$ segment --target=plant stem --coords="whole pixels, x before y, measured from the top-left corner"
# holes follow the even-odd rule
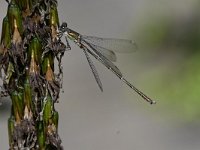
[[[3,73],[2,77],[3,81],[3,85],[2,89],[4,90],[2,96],[10,96],[12,101],[11,115],[8,121],[9,146],[11,150],[20,149],[58,150],[63,149],[61,145],[61,140],[58,134],[58,125],[59,115],[54,106],[58,101],[62,79],[62,68],[60,63],[66,47],[57,36],[57,30],[59,26],[59,21],[57,9],[57,0],[9,0],[8,5],[7,14],[3,20],[2,31],[0,46],[0,68]],[[57,74],[54,68],[54,63],[57,59],[59,67]]]

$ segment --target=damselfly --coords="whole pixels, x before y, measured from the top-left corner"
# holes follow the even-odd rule
[[[72,49],[71,48],[68,42],[68,39],[72,40],[72,41],[82,49],[85,55],[93,74],[98,85],[101,91],[103,91],[103,89],[102,84],[97,71],[92,61],[89,56],[89,54],[93,56],[95,58],[110,70],[125,83],[145,100],[151,104],[155,104],[156,102],[151,99],[125,79],[122,74],[120,70],[112,63],[116,61],[116,57],[115,52],[130,52],[134,51],[137,47],[135,43],[133,41],[124,39],[123,39],[101,38],[92,36],[88,36],[82,35],[73,30],[69,28],[68,27],[66,22],[65,22],[59,27],[58,36],[60,38],[64,35],[66,40],[68,49]]]

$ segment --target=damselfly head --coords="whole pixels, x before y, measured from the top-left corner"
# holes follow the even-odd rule
[[[67,30],[67,23],[65,22],[63,22],[59,28],[60,31],[62,32],[66,32]]]

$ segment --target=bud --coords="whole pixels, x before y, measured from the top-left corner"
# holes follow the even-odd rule
[[[45,99],[44,105],[43,108],[44,106],[43,118],[45,125],[48,125],[49,120],[51,119],[53,114],[52,115],[53,109],[53,101],[51,97],[49,96],[48,95]]]
[[[14,143],[13,139],[14,129],[14,125],[15,121],[13,117],[10,117],[8,120],[8,137],[9,135],[8,139],[9,137],[9,142],[10,148],[13,148],[13,141]]]
[[[43,59],[42,66],[42,73],[45,74],[46,74],[46,73],[48,69],[48,67],[52,68],[53,71],[54,69],[54,59],[52,54],[50,53],[48,53],[48,55],[47,53]]]
[[[11,30],[11,34],[13,34],[15,29],[16,28],[17,28],[21,36],[23,32],[22,21],[22,14],[19,7],[14,0],[12,0],[9,5],[8,8],[7,14],[8,16],[8,20],[10,24]]]
[[[25,80],[24,87],[24,102],[28,109],[28,110],[33,112],[33,108],[32,95],[30,81],[29,83],[29,79],[28,76]]]
[[[8,17],[6,17],[8,16],[4,17],[3,21],[2,30],[1,41],[1,45],[2,43],[5,48],[9,48],[11,43],[11,40],[10,29]]]
[[[51,30],[52,40],[55,41],[58,37],[57,29],[59,25],[59,21],[57,7],[56,5],[52,5],[50,11],[50,22]]]
[[[38,142],[40,150],[45,150],[45,149],[46,145],[45,147],[46,143],[45,145],[46,139],[44,125],[43,121],[39,121],[38,123],[37,130],[37,134]]]
[[[40,39],[38,37],[34,37],[31,41],[30,46],[29,44],[28,56],[30,61],[30,58],[34,58],[37,64],[40,64],[41,60],[40,58],[41,58],[42,51],[42,47]]]
[[[43,75],[45,75],[46,80],[49,81],[53,81],[54,79],[54,71],[53,73],[54,67],[54,62],[53,55],[50,53],[44,57],[42,65],[42,71]]]
[[[17,121],[18,123],[23,117],[24,111],[24,105],[22,93],[16,92],[18,91],[14,91],[11,93],[11,97],[14,111],[15,118]],[[20,120],[18,120],[19,118]]]
[[[56,5],[52,5],[50,11],[50,26],[58,27],[59,25],[59,21],[57,7]]]
[[[30,63],[30,73],[39,73],[39,68],[38,64],[39,66],[41,62],[42,46],[40,40],[36,37],[34,37],[31,41],[31,42],[28,49],[28,60]]]

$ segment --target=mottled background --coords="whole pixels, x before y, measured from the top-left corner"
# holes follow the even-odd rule
[[[104,89],[103,94],[99,90],[82,51],[71,43],[73,49],[65,53],[63,64],[64,68],[64,93],[61,94],[60,103],[56,105],[60,115],[60,125],[59,132],[66,150],[176,150],[200,150],[200,123],[199,119],[200,115],[200,51],[200,2],[197,0],[98,0],[59,0],[59,11],[60,21],[67,21],[69,27],[83,34],[104,37],[126,38],[135,40],[139,46],[139,50],[131,54],[118,54],[118,61],[116,63],[129,81],[148,95],[157,101],[156,105],[151,106],[143,100],[103,66],[94,60],[102,81]],[[2,99],[3,103],[0,107],[0,150],[8,149],[7,120],[9,116],[10,106],[10,100]],[[0,3],[0,21],[6,15],[7,3],[2,0]]]

